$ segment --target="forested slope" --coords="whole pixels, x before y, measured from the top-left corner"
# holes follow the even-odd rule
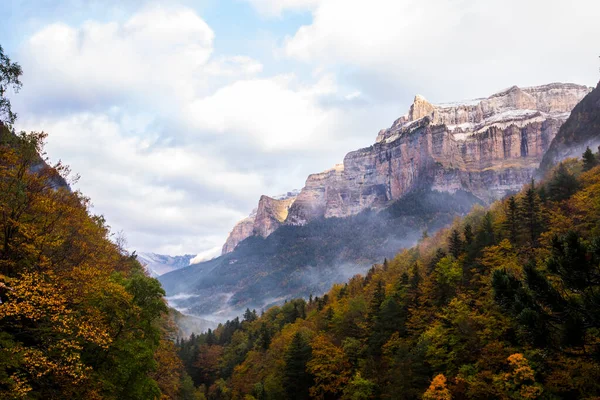
[[[206,333],[177,343],[180,354],[194,382],[208,399],[451,399],[507,399],[564,398],[591,399],[600,396],[600,252],[600,169],[595,156],[584,163],[571,159],[552,170],[541,184],[532,184],[516,195],[493,205],[488,211],[479,206],[458,222],[369,271],[365,276],[355,276],[345,285],[336,285],[323,297],[293,300],[259,315],[249,310],[241,322],[238,318]]]
[[[33,133],[16,135],[0,122],[0,399],[130,399],[179,398],[185,395],[186,375],[175,353],[171,323],[163,291],[158,281],[147,276],[137,260],[109,240],[110,231],[103,217],[89,214],[90,200],[78,192],[73,192],[64,183],[69,169],[60,164],[50,166],[41,159],[44,134]]]

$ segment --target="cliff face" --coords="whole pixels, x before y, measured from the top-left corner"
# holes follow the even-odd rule
[[[367,208],[382,209],[415,189],[431,189],[443,192],[454,193],[459,190],[472,193],[484,202],[488,203],[520,188],[530,181],[554,138],[572,110],[592,89],[579,85],[555,83],[536,87],[521,88],[514,86],[486,98],[457,103],[434,105],[421,96],[416,96],[407,114],[396,120],[391,127],[380,131],[373,146],[348,153],[342,163],[329,170],[309,176],[304,187],[296,197],[290,197],[284,202],[264,196],[260,200],[256,217],[242,221],[234,228],[223,249],[223,253],[231,251],[242,240],[251,235],[268,236],[283,223],[291,225],[303,225],[316,218],[345,217],[357,214]]]
[[[254,225],[255,219],[255,215],[252,215],[238,222],[234,227],[230,233],[222,249],[222,254],[228,253],[234,250],[237,245],[242,241],[253,234]]]
[[[342,164],[324,173],[311,175],[295,203],[291,206],[286,224],[301,225],[312,219],[320,217],[343,217],[355,214],[367,208],[383,208],[415,188],[430,187],[435,190],[453,193],[460,189],[473,193],[485,202],[490,202],[512,191],[517,190],[531,179],[543,156],[573,107],[590,91],[588,87],[570,84],[551,84],[537,87],[523,88],[513,87],[484,99],[454,104],[432,105],[421,96],[416,96],[408,114],[395,121],[391,128],[380,131],[374,146],[349,153]]]
[[[588,146],[595,152],[600,143],[600,81],[597,87],[584,98],[573,110],[569,118],[561,128],[558,134],[545,155],[540,166],[542,170],[547,170],[555,163],[570,157],[580,157]]]
[[[260,199],[257,209],[249,216],[236,224],[230,233],[222,249],[222,254],[232,252],[240,242],[249,237],[255,235],[265,238],[282,225],[288,216],[288,211],[290,207],[294,202],[298,192],[289,192],[284,195],[273,197],[263,195]]]

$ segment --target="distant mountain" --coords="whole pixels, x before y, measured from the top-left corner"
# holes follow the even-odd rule
[[[190,265],[190,261],[196,256],[194,255],[170,256],[147,252],[137,253],[137,259],[148,271],[154,278],[164,274]]]
[[[309,176],[301,193],[279,199],[262,195],[255,213],[235,227],[219,258],[165,274],[159,278],[170,297],[179,294],[178,307],[196,315],[216,315],[225,318],[238,314],[246,308],[262,308],[289,298],[322,293],[335,282],[340,282],[371,265],[395,254],[403,247],[411,247],[421,236],[423,231],[433,232],[469,210],[475,204],[489,204],[496,199],[517,191],[533,177],[545,153],[575,105],[593,89],[585,86],[558,83],[535,87],[525,88],[512,87],[484,99],[435,106],[417,95],[408,113],[394,122],[391,128],[380,131],[373,146],[348,153],[343,163],[325,172]]]

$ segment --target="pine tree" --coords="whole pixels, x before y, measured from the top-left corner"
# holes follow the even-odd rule
[[[303,400],[309,398],[309,390],[313,381],[312,376],[306,371],[306,363],[311,359],[312,350],[309,344],[299,331],[295,333],[284,357],[285,362],[284,377],[284,386],[289,399]]]
[[[266,323],[262,322],[260,327],[259,334],[259,343],[260,347],[264,350],[266,350],[269,348],[271,341],[271,333],[270,333]]]
[[[533,179],[530,186],[526,191],[525,196],[521,199],[521,203],[519,209],[520,213],[520,217],[524,223],[527,230],[529,241],[530,239],[531,247],[535,245],[538,236],[540,232],[541,224],[541,217],[540,215],[541,211],[540,200],[535,188],[535,182]]]
[[[463,249],[463,243],[459,232],[455,229],[453,229],[450,236],[449,241],[449,251],[455,259],[459,257]]]
[[[474,237],[474,236],[471,225],[467,223],[464,227],[464,232],[463,232],[465,239],[465,244],[468,246],[472,244]]]
[[[518,236],[518,207],[517,202],[514,196],[511,196],[508,200],[507,208],[505,212],[506,218],[505,226],[509,233],[509,239],[514,246],[517,242]]]
[[[597,160],[591,149],[588,146],[582,156],[583,160],[583,171],[587,171],[591,169],[597,165]]]
[[[377,283],[373,296],[369,305],[369,309],[367,318],[370,324],[373,324],[376,318],[379,313],[381,305],[385,299],[385,290],[383,284],[380,279]]]
[[[560,163],[548,184],[548,199],[555,201],[562,201],[567,199],[577,191],[579,184],[575,176],[569,172],[563,163]]]

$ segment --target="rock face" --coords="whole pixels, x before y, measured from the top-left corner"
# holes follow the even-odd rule
[[[255,218],[255,214],[254,214],[238,222],[234,227],[230,233],[222,249],[222,254],[228,253],[234,250],[237,245],[242,241],[253,234],[254,224]]]
[[[435,190],[453,193],[460,189],[470,192],[487,203],[521,187],[530,180],[553,139],[573,108],[591,89],[585,86],[555,83],[547,85],[522,89],[515,86],[486,98],[461,103],[436,105],[431,104],[421,96],[416,96],[408,114],[395,121],[391,128],[380,131],[374,146],[349,153],[342,164],[322,173],[309,176],[303,189],[290,209],[286,224],[300,225],[319,217],[343,217],[355,214],[367,208],[379,209],[388,205],[410,191],[420,187],[430,187]]]
[[[288,216],[288,210],[295,200],[298,192],[294,191],[282,195],[271,197],[263,195],[260,199],[257,209],[249,216],[236,224],[230,233],[222,249],[222,254],[226,254],[233,251],[241,241],[251,236],[256,235],[264,238],[268,236],[280,226],[281,226]]]
[[[557,136],[544,156],[540,168],[543,172],[548,169],[557,162],[570,157],[580,157],[588,146],[595,152],[600,144],[600,81],[597,87],[582,100],[573,110],[569,118],[561,128]]]
[[[554,83],[542,86],[522,88],[514,86],[486,98],[456,103],[433,105],[417,94],[407,114],[396,120],[391,127],[380,131],[373,146],[348,153],[342,163],[329,170],[309,176],[304,187],[296,197],[289,197],[284,203],[265,196],[261,198],[256,216],[245,219],[234,228],[223,249],[223,253],[230,251],[242,240],[251,235],[268,236],[283,223],[290,225],[303,225],[316,218],[345,217],[354,215],[368,208],[382,209],[411,191],[424,188],[453,193],[460,190],[472,193],[486,204],[520,188],[530,181],[554,138],[574,107],[592,90],[588,87],[574,84]]]

